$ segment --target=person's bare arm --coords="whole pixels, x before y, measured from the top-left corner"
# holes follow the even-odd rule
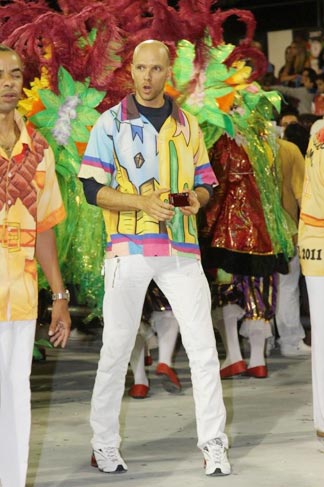
[[[37,234],[36,247],[36,257],[52,290],[53,293],[63,292],[65,289],[59,267],[57,252],[55,235],[53,229],[50,229]],[[60,299],[53,302],[51,321],[49,331],[50,341],[56,346],[60,345],[64,348],[66,345],[70,332],[71,322],[67,300],[63,299]]]

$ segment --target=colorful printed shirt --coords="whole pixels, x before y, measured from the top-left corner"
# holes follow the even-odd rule
[[[109,186],[123,193],[146,195],[160,188],[170,188],[171,193],[187,191],[205,185],[215,186],[217,182],[209,161],[201,130],[195,117],[181,109],[172,101],[172,114],[167,119],[158,133],[153,126],[143,115],[139,113],[134,101],[133,95],[128,95],[119,104],[102,114],[93,128],[80,170],[79,177],[84,179],[93,178],[99,183]],[[200,258],[195,215],[185,216],[175,207],[175,214],[171,222],[159,222],[142,211],[121,211],[103,210],[107,236],[107,258],[137,254],[148,256],[167,256],[176,255]],[[167,200],[167,193],[163,198]]]
[[[305,160],[305,176],[302,199],[299,226],[298,244],[299,248],[299,256],[303,274],[307,276],[324,276],[324,129],[322,129],[311,137]]]
[[[21,132],[18,140],[9,159],[5,152],[0,147],[0,321],[34,320],[37,316],[38,293],[37,266],[35,258],[36,233],[50,229],[66,217],[56,176],[53,153],[42,136],[32,129],[27,129],[19,114],[15,112],[15,120]]]

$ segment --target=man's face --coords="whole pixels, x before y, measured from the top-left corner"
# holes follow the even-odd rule
[[[165,83],[169,76],[171,70],[168,57],[167,52],[161,45],[153,43],[143,45],[135,52],[131,68],[131,72],[134,83],[136,100],[143,106],[152,107],[161,107],[164,102],[163,96]]]
[[[287,115],[284,115],[280,120],[280,126],[284,128],[286,128],[289,124],[293,123],[297,123],[298,121],[297,117],[295,115],[291,114]]]
[[[317,89],[318,93],[319,93],[323,94],[324,92],[324,80],[319,79],[316,81]]]
[[[315,58],[318,58],[320,53],[322,49],[322,45],[320,41],[318,40],[312,40],[310,44],[310,51],[311,55]]]
[[[8,113],[15,109],[21,96],[23,81],[22,63],[18,55],[12,52],[0,51],[0,113]]]

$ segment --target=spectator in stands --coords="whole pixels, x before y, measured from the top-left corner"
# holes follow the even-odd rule
[[[298,100],[298,104],[297,108],[299,114],[308,113],[312,113],[312,105],[313,101],[316,91],[316,72],[311,68],[305,68],[302,72],[301,78],[302,86],[296,87],[292,87],[280,85],[275,85],[271,88],[279,91],[285,96],[289,96],[294,98]]]
[[[317,115],[322,116],[324,115],[324,73],[319,73],[321,74],[318,74],[316,79],[317,91],[313,101],[313,108],[312,112]]]

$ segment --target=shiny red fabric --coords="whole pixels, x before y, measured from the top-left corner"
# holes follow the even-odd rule
[[[231,251],[261,255],[273,254],[273,249],[267,229],[259,193],[254,176],[252,167],[247,154],[235,141],[226,136],[222,136],[210,152],[210,158],[212,166],[220,184],[216,190],[215,195],[206,210],[206,225],[202,232],[203,236],[211,238],[211,247],[223,248]]]

